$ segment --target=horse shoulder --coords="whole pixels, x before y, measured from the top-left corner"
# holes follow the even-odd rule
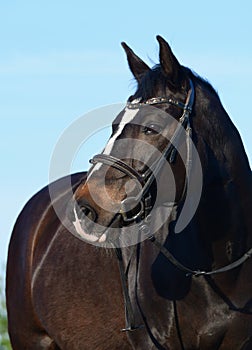
[[[71,177],[72,188],[67,188],[66,184],[69,184],[69,179],[65,178],[59,180],[52,184],[54,194],[52,199],[50,195],[50,188],[46,187],[39,192],[26,204],[19,217],[14,228],[9,249],[7,280],[7,299],[10,324],[10,333],[13,335],[12,324],[20,324],[18,332],[13,338],[17,339],[22,337],[33,338],[46,331],[62,349],[98,348],[102,346],[109,348],[114,346],[116,337],[121,349],[128,349],[128,343],[126,337],[122,337],[118,330],[124,326],[123,312],[124,308],[118,268],[116,259],[111,252],[91,245],[81,241],[72,235],[62,223],[55,211],[55,204],[59,203],[63,221],[66,209],[76,185],[85,178],[85,174],[77,174]],[[22,340],[20,344],[24,344],[25,340]],[[92,336],[97,333],[97,337]]]

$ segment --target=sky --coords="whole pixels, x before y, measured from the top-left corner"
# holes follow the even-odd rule
[[[5,264],[8,244],[14,223],[23,206],[31,196],[48,183],[51,157],[60,136],[75,120],[95,109],[117,103],[124,103],[134,91],[135,85],[127,65],[126,59],[120,43],[125,40],[143,60],[150,65],[158,64],[158,45],[155,35],[160,34],[168,41],[181,64],[189,67],[209,81],[218,92],[223,104],[242,136],[251,163],[252,160],[252,118],[250,104],[251,98],[252,65],[251,20],[252,4],[251,0],[229,1],[177,1],[161,0],[156,3],[129,0],[125,2],[111,1],[70,1],[59,0],[18,1],[13,0],[0,2],[0,137],[1,167],[0,236],[0,263]],[[71,172],[86,170],[88,166],[88,159],[101,150],[110,132],[110,128],[100,129],[100,125],[97,121],[97,133],[85,143],[71,167]],[[101,113],[101,126],[104,121]],[[115,116],[111,114],[111,123]]]

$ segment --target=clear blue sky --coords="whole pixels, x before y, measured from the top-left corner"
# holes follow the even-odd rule
[[[0,261],[4,262],[6,258],[7,246],[13,224],[24,203],[39,189],[47,184],[50,158],[55,144],[63,131],[72,121],[89,111],[100,106],[125,101],[134,88],[132,80],[120,42],[125,41],[144,59],[150,64],[158,63],[158,47],[155,37],[158,33],[167,39],[181,63],[192,68],[201,75],[209,80],[218,91],[224,105],[240,132],[251,160],[252,154],[251,132],[252,128],[251,101],[252,61],[252,46],[251,42],[252,26],[251,16],[252,4],[250,0],[230,1],[176,1],[163,0],[156,2],[140,2],[129,0],[125,2],[111,1],[39,1],[1,1],[0,8],[0,101],[1,187],[0,215],[1,228]],[[90,143],[83,160],[83,166],[79,161],[73,171],[86,169],[89,156],[100,150],[100,143],[105,145],[105,139],[101,138]]]

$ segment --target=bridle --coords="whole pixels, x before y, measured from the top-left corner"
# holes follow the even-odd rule
[[[131,178],[138,181],[142,185],[142,189],[138,195],[134,197],[128,197],[121,202],[121,208],[116,217],[120,217],[125,225],[134,222],[148,221],[152,207],[152,200],[150,190],[153,183],[163,166],[164,161],[168,160],[170,163],[174,162],[175,156],[177,151],[175,146],[183,130],[186,132],[186,139],[187,149],[186,162],[185,166],[186,170],[183,193],[179,202],[183,202],[187,189],[187,182],[190,175],[192,160],[191,138],[192,134],[192,130],[190,120],[190,116],[192,112],[195,97],[194,86],[191,80],[189,80],[190,87],[185,104],[170,97],[157,97],[149,99],[144,102],[139,103],[127,102],[127,108],[132,109],[140,108],[142,106],[166,104],[174,105],[182,109],[183,111],[175,131],[170,141],[164,150],[162,155],[147,171],[142,174],[125,162],[113,156],[105,154],[99,154],[94,156],[89,162],[93,164],[101,163],[113,167]],[[138,228],[145,229],[147,237],[151,242],[155,244],[163,255],[176,267],[181,271],[185,272],[186,276],[208,276],[229,271],[239,266],[252,256],[252,248],[247,251],[241,258],[221,268],[210,271],[193,270],[185,266],[176,259],[164,245],[157,240],[153,234],[151,235],[145,224]],[[142,326],[135,326],[134,314],[129,295],[127,283],[127,275],[124,270],[121,248],[116,248],[115,250],[118,258],[126,310],[127,326],[123,331],[134,331]],[[175,201],[168,204],[173,207],[179,205]]]
[[[183,113],[179,120],[175,131],[169,142],[159,158],[143,173],[140,173],[127,163],[113,156],[106,154],[99,154],[94,156],[89,162],[93,164],[101,163],[113,167],[131,178],[138,181],[141,185],[142,189],[136,197],[128,197],[121,202],[121,208],[119,212],[123,220],[124,224],[128,224],[132,222],[138,222],[148,216],[152,208],[151,202],[152,202],[150,190],[153,183],[163,166],[165,161],[167,160],[171,163],[173,163],[177,151],[174,145],[179,138],[183,130],[186,130],[187,140],[187,144],[186,177],[187,178],[190,171],[191,161],[191,146],[190,141],[191,135],[190,114],[192,111],[194,100],[194,87],[192,82],[190,79],[190,89],[187,96],[185,104],[172,98],[158,97],[153,98],[141,103],[127,103],[127,108],[132,109],[137,109],[143,106],[148,106],[164,104],[174,105],[182,109]],[[185,178],[183,193],[180,201],[182,201],[186,192],[187,182]],[[173,206],[177,203],[173,202],[168,205]]]

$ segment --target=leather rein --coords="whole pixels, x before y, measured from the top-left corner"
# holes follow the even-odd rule
[[[150,213],[152,208],[150,190],[152,184],[162,167],[164,160],[168,160],[171,164],[175,158],[176,149],[174,145],[175,141],[179,138],[183,128],[186,132],[187,138],[187,158],[185,166],[186,168],[186,176],[183,193],[180,202],[184,200],[187,188],[187,180],[190,175],[191,165],[192,161],[191,156],[191,141],[192,131],[190,123],[190,115],[193,108],[195,92],[194,91],[194,85],[190,79],[190,87],[185,104],[172,98],[160,97],[156,97],[140,103],[127,102],[127,108],[132,109],[141,108],[139,107],[149,105],[170,104],[182,108],[183,112],[176,129],[170,141],[163,152],[162,156],[153,164],[152,169],[148,169],[145,173],[141,174],[128,164],[121,160],[113,156],[105,154],[99,154],[94,156],[89,162],[93,164],[100,163],[113,167],[131,178],[137,180],[142,185],[142,189],[136,197],[128,197],[122,201],[120,213],[116,214],[120,216],[125,224],[136,222],[140,222],[144,219],[144,224],[139,226],[140,230],[145,230],[146,236],[175,267],[184,272],[188,277],[193,276],[208,276],[226,272],[231,270],[241,265],[252,256],[252,248],[247,251],[242,257],[227,265],[217,269],[209,271],[197,270],[193,270],[179,262],[164,245],[157,240],[153,234],[151,234],[146,223],[151,214]],[[127,325],[122,331],[133,331],[143,326],[135,326],[134,314],[129,295],[128,288],[127,273],[124,268],[121,248],[115,248],[116,254],[119,262],[119,266],[125,304]],[[179,205],[174,202],[167,204],[172,207]],[[136,208],[134,214],[130,213],[132,208]]]

